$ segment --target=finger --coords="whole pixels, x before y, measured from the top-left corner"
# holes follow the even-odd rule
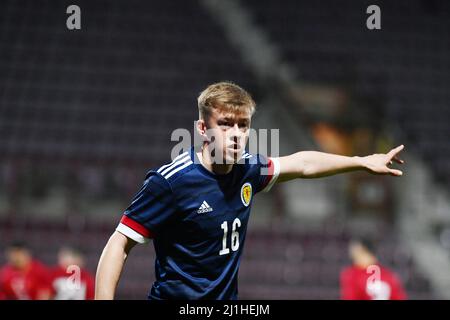
[[[404,160],[400,159],[399,158],[395,156],[393,159],[395,161],[400,164],[404,164],[405,163]]]
[[[393,169],[389,169],[389,173],[394,176],[402,176],[403,174],[403,172],[399,170]]]
[[[388,154],[390,158],[392,158],[396,155],[401,151],[403,150],[404,146],[405,145],[401,145],[391,150]]]

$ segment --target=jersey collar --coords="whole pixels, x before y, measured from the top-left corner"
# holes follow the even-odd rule
[[[235,171],[237,166],[233,165],[232,169],[229,173],[225,174],[216,174],[210,171],[205,167],[203,165],[198,157],[196,152],[200,151],[201,147],[200,146],[196,147],[192,146],[190,150],[190,156],[192,161],[198,170],[205,174],[206,175],[211,177],[215,179],[225,179],[231,176],[232,176]]]

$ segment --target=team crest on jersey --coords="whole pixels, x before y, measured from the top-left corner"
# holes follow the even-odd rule
[[[252,195],[252,185],[248,182],[244,184],[243,185],[241,188],[241,200],[243,204],[247,207],[250,203]]]

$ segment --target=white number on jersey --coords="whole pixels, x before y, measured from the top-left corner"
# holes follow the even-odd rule
[[[237,230],[241,225],[241,221],[237,218],[236,217],[232,224],[231,243],[231,247],[232,251],[237,251],[239,248],[239,233]],[[231,253],[229,248],[227,248],[227,243],[228,225],[227,221],[224,221],[221,225],[222,230],[223,229],[224,233],[222,241],[222,248],[219,252],[219,255],[223,255]]]

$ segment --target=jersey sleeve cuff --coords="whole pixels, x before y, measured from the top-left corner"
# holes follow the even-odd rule
[[[269,158],[270,163],[269,166],[273,166],[273,171],[272,175],[270,177],[268,182],[261,192],[266,192],[270,191],[272,187],[275,183],[278,178],[280,171],[280,166],[278,158]],[[272,171],[270,167],[269,170],[270,173]]]
[[[116,229],[119,232],[130,238],[135,241],[142,244],[149,242],[150,238],[154,238],[153,237],[152,233],[139,223],[124,215]]]

